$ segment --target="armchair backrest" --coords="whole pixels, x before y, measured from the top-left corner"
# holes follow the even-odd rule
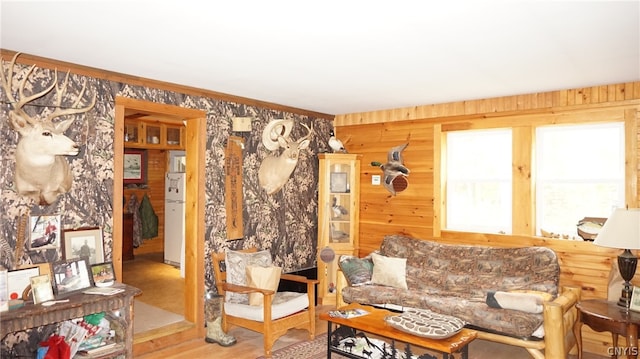
[[[214,278],[217,291],[219,295],[225,295],[225,291],[222,284],[226,283],[227,277],[225,262],[226,254],[223,250],[223,252],[216,252],[212,253],[212,261],[214,272]],[[252,253],[257,252],[257,248],[251,247],[252,248],[243,249],[237,251],[248,253]]]

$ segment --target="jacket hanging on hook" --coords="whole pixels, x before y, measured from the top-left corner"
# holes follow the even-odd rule
[[[141,223],[142,227],[141,234],[142,239],[149,239],[154,238],[158,236],[158,217],[153,209],[149,198],[147,194],[145,194],[140,204],[139,211],[141,219]]]

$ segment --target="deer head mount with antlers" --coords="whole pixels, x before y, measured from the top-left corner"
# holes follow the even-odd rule
[[[64,81],[59,87],[56,69],[52,84],[42,91],[25,96],[25,86],[36,65],[32,65],[22,79],[17,90],[17,100],[12,90],[15,62],[20,53],[16,53],[9,64],[8,73],[5,75],[5,61],[0,62],[1,67],[0,77],[4,92],[13,108],[9,113],[9,120],[11,125],[20,135],[15,154],[16,159],[14,181],[18,194],[34,199],[41,205],[53,203],[59,195],[68,192],[71,187],[73,179],[67,160],[62,156],[76,156],[80,151],[79,145],[63,134],[73,122],[74,118],[66,119],[55,122],[52,120],[58,117],[83,113],[90,111],[95,104],[95,93],[89,105],[85,107],[78,107],[83,99],[86,88],[86,79],[81,90],[71,105],[64,109],[62,104],[69,79],[68,71]],[[32,117],[22,108],[27,104],[46,95],[55,88],[56,97],[53,111],[41,119],[37,116]]]
[[[293,122],[292,120],[273,120],[265,129],[263,136],[263,142],[268,149],[279,149],[270,145],[275,137],[280,147],[284,149],[279,156],[271,155],[265,158],[261,164],[258,175],[260,185],[268,194],[272,194],[280,190],[286,183],[296,166],[298,161],[300,151],[309,147],[313,126],[301,125],[308,130],[307,135],[295,141],[291,140],[289,136]]]

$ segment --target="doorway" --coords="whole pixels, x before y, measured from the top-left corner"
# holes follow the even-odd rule
[[[204,198],[204,165],[206,136],[198,136],[206,133],[206,115],[204,111],[183,108],[171,105],[161,104],[121,97],[117,97],[115,113],[114,156],[113,252],[112,256],[117,278],[123,279],[123,256],[122,245],[123,211],[124,207],[122,203],[123,193],[123,163],[125,114],[133,111],[182,122],[186,125],[185,132],[186,171],[185,227],[184,294],[184,321],[191,324],[154,331],[154,336],[149,338],[134,338],[134,354],[140,354],[175,344],[188,339],[204,338],[204,203],[199,199]]]

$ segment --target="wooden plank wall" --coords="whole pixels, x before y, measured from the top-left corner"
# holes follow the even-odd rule
[[[140,248],[145,247],[145,254],[147,247],[153,247],[154,251],[162,252],[164,248],[164,199],[164,176],[167,166],[167,150],[151,149],[147,149],[147,180],[148,188],[140,189],[124,189],[124,197],[127,202],[133,193],[137,196],[138,201],[141,201],[144,195],[147,194],[149,198],[154,211],[158,217],[158,236],[150,240],[146,240]],[[134,253],[139,252],[135,248]],[[125,204],[125,212],[126,210],[126,202]]]
[[[583,298],[606,298],[611,266],[620,251],[596,246],[589,242],[551,239],[525,235],[502,235],[439,231],[434,225],[436,190],[437,164],[433,153],[439,153],[439,140],[434,136],[436,125],[471,127],[482,121],[501,121],[514,123],[518,121],[539,121],[539,115],[552,116],[561,113],[567,118],[590,118],[607,113],[622,113],[635,119],[634,133],[626,134],[633,147],[628,149],[637,172],[627,177],[627,188],[632,191],[630,203],[636,206],[640,203],[638,192],[638,179],[640,175],[640,132],[638,128],[640,104],[640,82],[545,93],[404,108],[335,116],[336,135],[342,139],[349,152],[362,154],[360,213],[360,255],[365,255],[378,247],[385,234],[402,233],[425,239],[433,239],[449,243],[463,243],[500,246],[546,246],[557,252],[561,266],[561,285],[576,285],[581,287]],[[408,189],[394,197],[381,186],[371,185],[371,175],[383,173],[378,167],[370,165],[372,161],[385,162],[388,149],[406,142],[410,143],[404,153],[405,164],[411,169]],[[611,344],[609,333],[597,333],[587,328],[582,330],[585,351],[604,355]],[[640,273],[632,281],[640,286]]]

